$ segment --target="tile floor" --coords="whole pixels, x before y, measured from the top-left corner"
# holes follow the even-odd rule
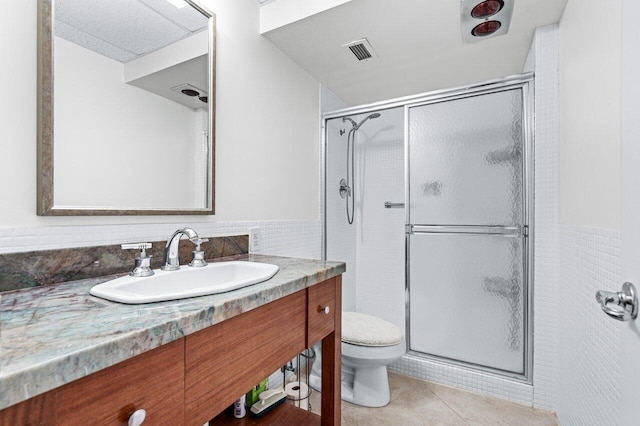
[[[396,426],[417,425],[447,425],[536,426],[554,426],[559,424],[555,414],[491,397],[484,396],[412,378],[394,373],[389,373],[391,393],[391,402],[384,408],[367,408],[354,405],[343,401],[342,406],[342,422],[343,426],[374,425],[392,425]],[[311,401],[313,411],[318,412],[320,405],[320,397],[318,392],[312,392]]]

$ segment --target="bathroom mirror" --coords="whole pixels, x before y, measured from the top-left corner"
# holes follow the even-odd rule
[[[38,0],[38,190],[37,215],[205,215],[214,213],[215,23],[215,15],[196,0]]]

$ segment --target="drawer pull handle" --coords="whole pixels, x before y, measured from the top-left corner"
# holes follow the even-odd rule
[[[319,305],[318,304],[317,312],[320,313],[329,314],[330,312],[330,307],[328,306],[323,307]]]
[[[128,422],[128,426],[138,426],[142,425],[146,417],[146,411],[143,409],[138,409],[130,416]]]

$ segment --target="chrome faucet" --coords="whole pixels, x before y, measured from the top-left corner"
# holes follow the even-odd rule
[[[192,243],[196,245],[196,251],[194,251],[194,256],[199,255],[200,259],[203,259],[204,253],[200,251],[200,244],[209,240],[205,239],[201,239],[195,231],[191,228],[186,227],[177,230],[168,238],[164,253],[161,269],[165,271],[174,271],[180,269],[178,252],[179,242],[182,236],[185,235]],[[193,262],[189,266],[205,266],[206,262],[203,261]]]

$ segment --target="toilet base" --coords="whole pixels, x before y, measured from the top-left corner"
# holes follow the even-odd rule
[[[343,365],[342,380],[342,399],[351,403],[367,407],[382,407],[387,405],[390,400],[390,396],[389,385],[386,366],[381,366],[369,368],[361,368],[353,369]]]
[[[386,366],[370,368],[361,368],[356,370],[343,366],[341,386],[341,399],[348,402],[359,405],[369,407],[382,407],[387,405],[390,400],[390,393]],[[321,377],[312,371],[309,377],[309,386],[315,390],[321,393]]]
[[[404,354],[405,348],[403,340],[402,344],[390,347],[370,348],[360,347],[343,343],[341,385],[342,399],[351,403],[367,407],[382,407],[390,403],[390,392],[386,365],[394,361]],[[313,347],[316,351],[316,357],[309,378],[309,385],[317,391],[321,391],[321,351],[318,345]],[[367,354],[375,356],[367,358]]]

